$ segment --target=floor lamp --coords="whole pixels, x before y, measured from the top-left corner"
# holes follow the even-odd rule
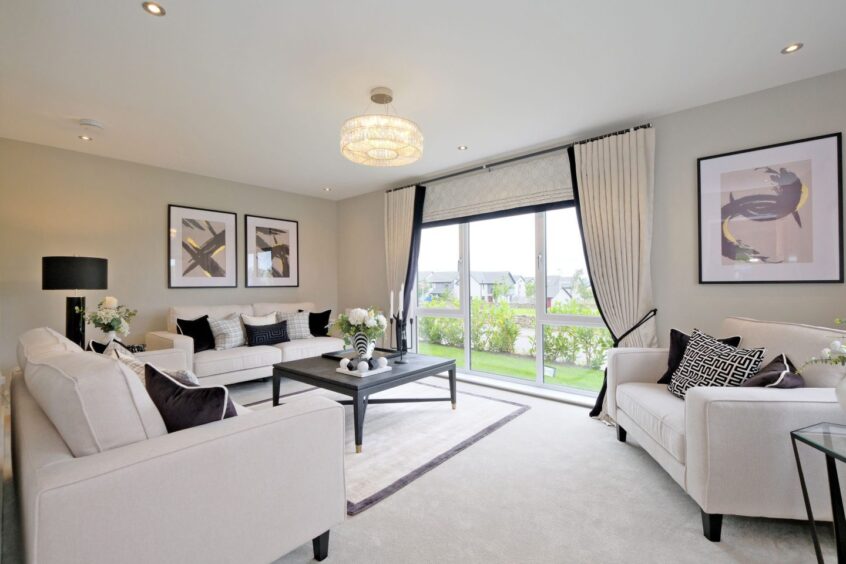
[[[85,257],[52,256],[42,258],[42,290],[96,290],[107,289],[108,271],[108,259]],[[85,347],[85,323],[84,319],[85,297],[79,296],[68,296],[66,300],[66,336],[81,347]]]

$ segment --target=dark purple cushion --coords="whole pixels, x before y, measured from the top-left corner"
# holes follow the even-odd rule
[[[658,381],[658,383],[665,384],[670,384],[673,374],[679,366],[686,350],[691,336],[675,329],[671,329],[668,362],[668,368],[664,375]],[[741,341],[741,336],[716,339],[720,342],[734,347],[738,347]]]
[[[215,344],[214,337],[208,322],[208,314],[197,319],[189,320],[177,319],[176,325],[179,333],[192,338],[194,342],[194,353],[215,349]]]
[[[200,387],[177,374],[169,375],[148,364],[145,367],[145,378],[147,391],[160,413],[168,431],[173,432],[236,416],[235,406],[229,398],[227,389],[222,386]]]
[[[758,373],[744,381],[740,386],[745,387],[797,388],[804,387],[805,383],[803,377],[798,373],[796,368],[786,355],[780,354],[764,367],[759,370]]]

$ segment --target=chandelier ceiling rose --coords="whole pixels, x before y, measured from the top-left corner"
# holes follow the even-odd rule
[[[340,152],[350,161],[368,166],[383,167],[402,166],[413,163],[421,157],[423,149],[423,136],[418,126],[412,121],[390,113],[389,105],[393,100],[393,91],[386,87],[378,87],[371,90],[370,97],[371,101],[384,107],[384,113],[365,114],[348,119],[342,126],[340,136]]]

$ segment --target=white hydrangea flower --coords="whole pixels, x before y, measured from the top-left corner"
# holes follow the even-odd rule
[[[348,317],[349,321],[352,325],[359,325],[363,324],[368,315],[367,310],[360,308],[355,308],[349,311]]]
[[[386,317],[382,314],[378,314],[376,317],[376,320],[380,328],[385,329],[387,326],[387,321]]]
[[[831,349],[829,348],[825,348],[821,351],[823,359],[824,358],[827,359],[831,358]]]
[[[375,317],[369,316],[365,319],[365,325],[368,327],[376,327],[378,323]]]
[[[836,352],[844,352],[844,347],[841,341],[837,340],[833,340],[835,341],[832,341],[829,348],[833,351]]]

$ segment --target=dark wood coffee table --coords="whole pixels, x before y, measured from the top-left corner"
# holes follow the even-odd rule
[[[352,400],[343,400],[338,403],[354,406],[354,418],[356,453],[360,453],[362,449],[364,416],[368,404],[450,401],[454,410],[456,406],[456,366],[454,360],[407,353],[404,357],[408,364],[394,364],[394,360],[388,361],[393,370],[369,376],[357,377],[339,373],[335,370],[339,365],[335,361],[320,357],[315,357],[275,364],[273,372],[273,406],[279,405],[280,385],[282,378],[286,378],[349,396]],[[397,387],[445,371],[449,374],[450,398],[420,398],[368,399],[371,394]]]

